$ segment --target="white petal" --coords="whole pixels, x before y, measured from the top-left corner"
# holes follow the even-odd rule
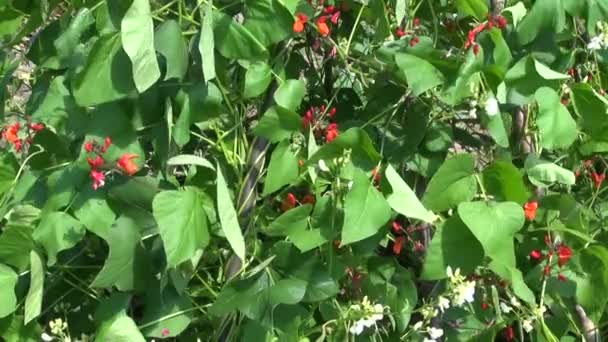
[[[490,116],[494,116],[500,113],[499,105],[497,100],[493,97],[486,99],[486,102],[485,109],[489,117]]]
[[[444,330],[432,327],[431,327],[428,332],[430,337],[433,339],[437,339],[444,335]]]
[[[330,171],[327,165],[324,160],[320,159],[318,163],[319,169],[324,172],[328,172]]]
[[[41,334],[41,338],[44,342],[48,342],[53,340],[53,337],[47,334],[47,333],[43,333]]]

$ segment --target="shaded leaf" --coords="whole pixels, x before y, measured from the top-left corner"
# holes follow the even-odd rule
[[[40,223],[33,233],[33,238],[44,247],[47,253],[47,265],[51,266],[55,264],[57,259],[57,254],[62,251],[69,249],[76,245],[84,236],[85,232],[85,227],[73,217],[64,212],[53,212],[42,217]]]
[[[245,260],[245,243],[241,229],[238,220],[238,216],[233,204],[230,194],[230,191],[222,173],[219,163],[217,165],[217,210],[223,231],[234,252],[241,260]]]

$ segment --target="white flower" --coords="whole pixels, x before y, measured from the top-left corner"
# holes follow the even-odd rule
[[[507,314],[511,312],[512,310],[512,308],[503,302],[500,303],[500,308],[503,313]]]
[[[441,295],[438,299],[438,305],[441,312],[443,312],[450,307],[450,303],[448,299],[442,296]]]
[[[375,304],[373,308],[374,310],[374,314],[371,315],[371,319],[374,321],[379,321],[383,319],[383,317],[384,307],[380,304]]]
[[[510,301],[511,305],[515,307],[519,307],[520,306],[520,302],[515,298],[517,297],[511,297]]]
[[[493,97],[491,97],[486,100],[485,109],[487,113],[490,117],[494,116],[500,113],[499,105],[497,100]]]
[[[447,275],[450,279],[454,278],[453,270],[452,270],[451,266],[448,265],[446,269],[446,273]]]
[[[428,333],[431,339],[437,339],[443,336],[444,331],[442,329],[431,327],[428,331]]]
[[[53,337],[47,334],[47,333],[43,333],[41,334],[41,338],[44,342],[48,342],[53,340]]]
[[[363,332],[364,328],[364,327],[361,323],[360,325],[360,321],[356,321],[350,328],[349,331],[350,333],[355,335],[359,335]]]
[[[423,342],[436,342],[436,340],[432,339],[424,338]]]
[[[595,36],[597,37],[593,37],[589,43],[588,42],[587,48],[590,50],[598,50],[602,49],[602,42],[603,40],[601,36]]]
[[[524,320],[522,323],[522,328],[528,333],[530,333],[533,329],[532,323],[531,320]]]
[[[330,171],[327,165],[323,159],[319,160],[318,165],[319,169],[324,172],[328,172]]]
[[[476,119],[477,117],[477,111],[474,107],[473,109],[469,110],[468,117],[472,119]]]
[[[371,318],[366,318],[368,319],[362,319],[357,322],[363,326],[363,327],[367,328],[371,327],[375,325],[375,320]]]
[[[453,303],[457,306],[461,306],[465,303],[470,303],[474,301],[475,287],[475,281],[464,281],[466,282],[459,283],[454,290],[454,294]]]
[[[415,331],[420,329],[422,327],[423,323],[422,321],[419,321],[415,323],[413,327],[413,328]]]

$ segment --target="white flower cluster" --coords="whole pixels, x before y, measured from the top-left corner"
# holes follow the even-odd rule
[[[485,110],[488,116],[492,117],[500,113],[499,104],[496,98],[495,97],[491,97],[486,100],[485,105]]]
[[[466,303],[470,303],[474,301],[474,298],[476,282],[474,281],[467,281],[465,277],[460,274],[460,270],[458,267],[454,272],[450,266],[448,266],[446,272],[449,278],[451,291],[450,294],[452,304],[459,307]],[[443,307],[447,309],[449,306]]]
[[[587,46],[588,50],[600,50],[608,47],[608,24],[604,22],[598,22],[597,26],[599,34],[591,39]]]
[[[384,307],[380,304],[372,304],[366,296],[362,300],[361,305],[357,304],[351,305],[350,310],[352,310],[355,314],[361,318],[353,322],[352,326],[350,327],[349,332],[355,335],[360,335],[365,329],[376,325],[376,322],[382,320],[384,316]]]

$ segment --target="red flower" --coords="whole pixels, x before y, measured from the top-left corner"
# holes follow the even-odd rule
[[[483,310],[487,310],[489,306],[488,305],[486,302],[482,302],[481,306]]]
[[[90,166],[92,170],[96,170],[102,167],[103,166],[105,161],[104,160],[101,156],[97,155],[95,159],[88,157],[87,156],[87,161]]]
[[[336,123],[331,123],[327,126],[326,133],[326,142],[330,142],[337,138],[339,134],[338,127]]]
[[[94,190],[96,190],[101,187],[105,186],[105,173],[94,170],[91,170],[90,176],[93,181],[93,182],[92,186]]]
[[[402,225],[398,222],[397,221],[393,221],[392,224],[392,229],[395,234],[399,234],[401,233],[403,229]]]
[[[112,143],[112,141],[110,137],[106,137],[104,140],[104,146],[109,147]]]
[[[541,251],[537,250],[534,250],[530,252],[530,258],[535,260],[539,260],[543,258],[543,255]]]
[[[505,17],[503,16],[498,16],[497,19],[497,26],[502,29],[503,27],[504,29],[507,25],[507,21]]]
[[[514,330],[512,326],[507,326],[504,332],[505,339],[508,341],[510,341],[514,340],[515,336]]]
[[[327,14],[333,14],[336,10],[335,6],[331,5],[327,6],[324,10],[324,13]]]
[[[302,122],[304,129],[308,129],[309,126],[315,122],[315,118],[313,113],[313,109],[312,108],[307,111],[302,119]]]
[[[544,275],[546,276],[550,275],[551,268],[549,267],[551,266],[545,266],[544,269]]]
[[[131,160],[139,157],[138,155],[130,153],[124,153],[119,159],[117,163],[118,167],[125,173],[130,176],[131,176],[138,172],[138,168],[137,165]]]
[[[281,207],[282,211],[287,211],[295,207],[297,202],[297,199],[293,193],[288,193],[285,199],[284,199]]]
[[[559,268],[563,266],[569,261],[572,256],[572,250],[567,246],[563,244],[559,246],[558,253],[558,262]]]
[[[413,47],[419,43],[420,41],[419,37],[412,37],[409,43],[410,47]]]
[[[406,35],[405,34],[405,33],[403,29],[401,28],[397,28],[395,31],[395,35],[400,38]]]
[[[534,220],[534,219],[536,215],[536,211],[538,207],[538,202],[534,201],[528,201],[524,206],[524,210],[526,218],[530,221]]]
[[[170,332],[169,329],[165,328],[163,330],[162,328],[161,335],[163,337],[169,336]]]
[[[322,35],[320,36],[326,37],[330,35],[330,31],[329,27],[325,21],[326,21],[326,18],[324,17],[320,17],[317,22],[317,26],[320,34]]]
[[[393,243],[392,250],[395,255],[399,255],[406,241],[404,236],[400,236],[396,238]]]
[[[19,139],[18,136],[18,133],[20,129],[21,128],[20,123],[15,123],[15,124],[4,129],[3,136],[8,142],[15,144]]]
[[[298,12],[297,17],[298,19],[294,22],[293,27],[293,31],[297,33],[301,33],[305,28],[305,24],[307,23],[308,19],[308,18],[305,14],[299,13]]]
[[[331,17],[331,22],[335,25],[337,25],[340,17],[341,13],[340,11],[336,11]]]
[[[29,124],[30,129],[34,130],[32,131],[38,132],[44,129],[45,127],[46,126],[42,123],[31,123],[33,124]]]
[[[302,204],[310,204],[314,205],[316,201],[315,196],[311,194],[308,194],[304,196],[301,201]]]
[[[90,141],[89,141],[85,143],[84,146],[85,151],[90,153],[91,152],[93,151],[94,147],[94,143]]]
[[[18,140],[14,141],[14,146],[16,151],[19,152],[21,151],[22,145],[22,139],[16,139]]]
[[[563,274],[559,273],[561,274],[558,274],[558,280],[564,282],[566,282],[568,280],[567,277],[566,278]]]
[[[599,174],[595,172],[592,172],[591,175],[594,183],[597,189],[599,189],[601,186],[605,178],[605,173]]]
[[[480,45],[476,44],[473,47],[473,51],[474,55],[478,55],[480,50]]]
[[[420,20],[419,18],[415,18],[413,21],[413,26],[416,27],[420,25]]]
[[[337,110],[335,107],[333,108],[328,112],[328,116],[331,118],[332,118],[336,115],[337,111]]]

